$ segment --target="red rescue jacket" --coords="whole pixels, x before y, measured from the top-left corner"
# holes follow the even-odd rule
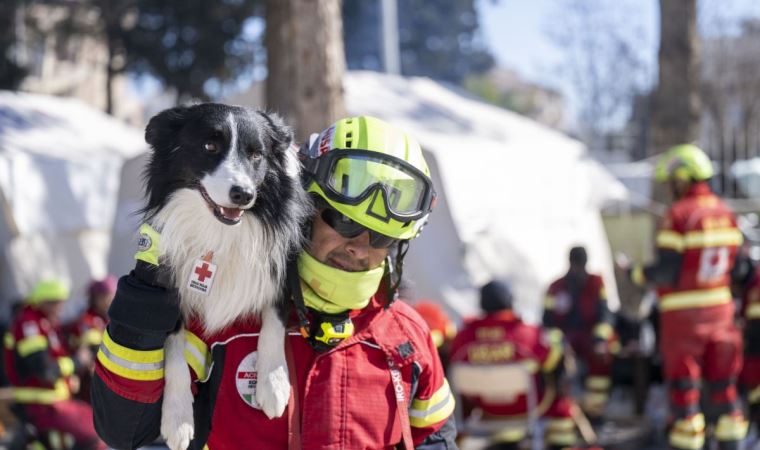
[[[324,354],[317,354],[293,327],[289,331],[286,345],[292,354],[290,370],[299,408],[295,413],[293,396],[285,416],[271,420],[267,418],[255,403],[257,347],[260,324],[243,318],[219,333],[206,336],[196,322],[188,324],[186,335],[188,364],[195,382],[195,439],[189,448],[202,449],[206,444],[210,450],[267,449],[286,449],[293,442],[291,434],[300,431],[301,449],[391,449],[402,441],[400,408],[404,408],[411,426],[411,434],[416,448],[447,424],[454,408],[454,401],[426,325],[408,305],[397,302],[389,309],[374,298],[369,306],[353,315],[356,334]],[[150,366],[141,374],[124,357],[147,361],[157,354],[130,349],[112,340],[107,331],[102,344],[111,355],[120,355],[122,360],[110,359],[104,352],[99,352],[93,394],[96,426],[101,436],[112,445],[138,446],[156,437],[160,416],[145,412],[158,408],[164,382],[162,372],[149,373]],[[139,417],[140,425],[112,420],[114,416]],[[390,365],[400,373],[400,383],[394,384]],[[455,448],[430,446],[424,448]]]

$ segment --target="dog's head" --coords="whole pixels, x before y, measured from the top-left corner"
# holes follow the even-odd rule
[[[233,225],[238,224],[246,211],[264,215],[275,214],[277,200],[287,196],[293,187],[292,180],[283,179],[297,177],[297,160],[287,153],[293,139],[292,132],[277,115],[247,108],[211,103],[178,107],[163,111],[151,119],[146,129],[145,138],[154,151],[145,174],[148,201],[145,211],[149,215],[154,214],[163,207],[175,191],[185,188],[196,189],[216,218],[224,224]]]

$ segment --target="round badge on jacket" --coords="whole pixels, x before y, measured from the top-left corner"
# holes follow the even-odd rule
[[[257,354],[256,350],[243,358],[238,367],[236,373],[236,388],[242,400],[250,406],[256,409],[261,409],[256,400],[257,374],[256,370]]]

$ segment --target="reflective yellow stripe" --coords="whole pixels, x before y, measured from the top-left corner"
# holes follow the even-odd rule
[[[103,335],[103,341],[98,351],[97,358],[103,366],[113,373],[132,380],[149,381],[162,379],[164,375],[163,349],[144,351],[134,350],[120,345],[112,341],[107,331]]]
[[[604,393],[596,392],[586,392],[583,396],[583,402],[584,408],[597,410],[596,409],[604,407],[608,399],[608,394]]]
[[[73,360],[69,357],[59,357],[57,360],[59,367],[62,376],[67,377],[74,373],[75,366]]]
[[[730,303],[732,299],[730,291],[727,287],[715,288],[717,289],[686,291],[667,294],[662,296],[660,306],[661,311],[666,311],[690,308],[700,308],[721,305]]]
[[[636,264],[631,271],[630,278],[632,282],[638,286],[644,286],[647,282],[642,265]]]
[[[554,296],[550,295],[546,295],[544,299],[544,308],[548,310],[552,310],[555,308],[556,304],[556,300]]]
[[[705,439],[704,431],[697,433],[685,433],[674,430],[672,430],[669,435],[669,442],[672,447],[680,449],[698,450],[704,447]]]
[[[656,245],[661,248],[671,249],[680,252],[682,252],[684,248],[684,239],[683,235],[677,232],[670,230],[663,230],[658,233],[656,239]]]
[[[524,427],[517,427],[513,428],[507,428],[492,435],[491,440],[492,443],[513,443],[518,442],[522,440],[526,437],[527,433],[527,429]]]
[[[418,428],[427,427],[441,422],[449,417],[455,409],[455,400],[450,390],[448,382],[445,378],[443,385],[427,400],[414,399],[409,412],[410,420],[410,426]]]
[[[759,319],[760,317],[760,303],[756,303],[749,305],[746,310],[746,318],[749,319]]]
[[[53,389],[45,388],[17,387],[12,388],[13,397],[16,402],[25,403],[52,404],[57,401],[66,400],[70,397],[70,393],[65,381],[59,380]]]
[[[577,436],[574,431],[570,431],[556,432],[548,429],[546,436],[546,440],[550,445],[559,446],[570,446],[574,444],[577,440]]]
[[[551,343],[559,344],[563,344],[564,335],[561,329],[557,328],[553,328],[549,329],[547,334],[548,338]]]
[[[743,416],[728,415],[724,414],[719,417],[718,424],[715,430],[715,436],[718,441],[735,441],[744,439],[746,437],[748,430],[748,423]]]
[[[566,431],[575,429],[575,422],[571,419],[568,418],[564,419],[549,419],[547,425],[549,429]]]
[[[735,228],[727,228],[723,229],[715,229],[700,231],[687,232],[684,238],[685,248],[690,249],[696,248],[711,247],[737,246],[742,245],[743,237],[740,231]]]
[[[210,355],[206,345],[198,336],[187,330],[185,330],[185,344],[184,355],[186,360],[196,374],[199,380],[203,381],[207,377],[210,360]]]
[[[609,377],[597,376],[589,376],[586,380],[585,385],[587,389],[598,390],[605,391],[609,389],[611,385],[611,381]]]
[[[15,345],[15,340],[12,334],[10,333],[5,333],[4,336],[4,345],[6,349],[11,350],[12,350]]]
[[[51,450],[63,450],[63,444],[61,436],[58,431],[53,430],[48,432],[48,442],[51,446]]]
[[[543,364],[542,369],[545,372],[552,372],[557,366],[562,357],[563,353],[563,347],[561,343],[560,344],[552,342],[550,345],[550,350],[548,355],[546,359]]]
[[[685,432],[695,432],[704,431],[705,427],[705,419],[703,413],[699,413],[690,417],[683,419],[676,420],[673,426],[677,430]]]
[[[705,422],[704,415],[700,413],[685,419],[676,420],[669,434],[669,441],[671,445],[676,448],[695,450],[702,448],[704,446],[705,438],[704,434],[705,426]]]
[[[103,336],[103,334],[99,329],[91,328],[84,333],[81,337],[80,343],[83,343],[90,346],[96,346],[101,344]]]
[[[602,339],[606,341],[610,339],[613,335],[614,331],[612,327],[609,323],[598,323],[594,328],[593,333],[595,337]]]
[[[444,342],[444,337],[442,332],[438,330],[430,330],[430,335],[435,347],[438,348],[442,346]]]
[[[755,387],[748,393],[748,402],[751,404],[760,403],[760,385]]]
[[[114,342],[111,338],[107,330],[103,334],[103,344],[108,350],[112,354],[127,361],[141,363],[156,363],[163,362],[164,358],[164,348],[154,350],[144,351],[131,349]]]
[[[48,342],[46,337],[42,335],[37,335],[28,337],[18,341],[17,345],[17,349],[18,353],[21,357],[25,357],[33,353],[45,350],[48,346]]]

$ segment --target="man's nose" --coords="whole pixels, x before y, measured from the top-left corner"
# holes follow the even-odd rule
[[[369,254],[370,240],[368,231],[363,231],[361,234],[349,240],[346,246],[346,250],[354,257],[358,259],[363,259],[367,258]]]

